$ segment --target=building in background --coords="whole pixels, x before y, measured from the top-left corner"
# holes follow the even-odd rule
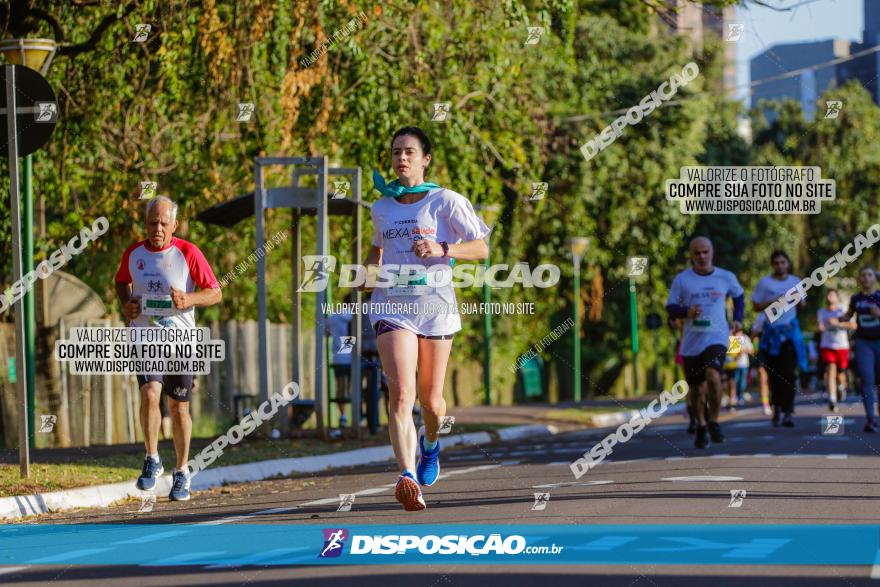
[[[736,42],[725,41],[730,33],[730,25],[735,24],[735,7],[731,6],[720,8],[699,4],[686,0],[666,0],[667,10],[660,13],[660,18],[674,34],[687,37],[692,47],[698,54],[702,52],[707,36],[712,34],[724,43],[724,62],[721,79],[717,80],[718,87],[713,91],[726,93],[731,99],[735,99],[736,75]]]
[[[837,83],[842,84],[851,79],[855,79],[870,92],[874,103],[880,105],[880,83],[878,83],[878,74],[880,74],[880,0],[864,0],[864,26],[862,43],[852,43],[851,54],[857,55],[866,51],[868,53],[842,63],[837,66]]]
[[[820,41],[774,45],[752,59],[750,63],[750,80],[763,82],[753,88],[751,102],[753,106],[758,106],[761,100],[776,100],[793,99],[800,103],[806,119],[812,119],[815,113],[816,101],[823,92],[837,84],[837,72],[834,65],[823,65],[836,59],[850,55],[850,42],[842,39],[831,39]],[[764,81],[800,69],[806,69],[798,75],[770,81]],[[770,119],[773,114],[765,112]]]
[[[863,0],[864,24],[863,39],[861,43],[840,39],[774,45],[750,60],[750,80],[759,83],[752,88],[751,104],[758,107],[760,100],[777,100],[792,99],[798,101],[807,120],[814,119],[818,97],[830,88],[839,86],[851,79],[855,79],[870,91],[875,103],[880,104],[877,79],[880,70],[880,0]],[[851,59],[844,58],[869,50],[867,54]],[[773,79],[790,72],[799,72],[783,79]],[[772,122],[773,113],[765,109],[765,115]],[[845,59],[839,63],[833,62],[841,58]]]

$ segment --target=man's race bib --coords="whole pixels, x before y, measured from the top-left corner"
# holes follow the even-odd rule
[[[691,325],[692,329],[700,331],[708,331],[712,329],[712,322],[710,318],[694,318]]]
[[[154,294],[143,294],[141,297],[141,313],[147,316],[170,316],[175,314],[176,310],[171,299],[170,295]]]

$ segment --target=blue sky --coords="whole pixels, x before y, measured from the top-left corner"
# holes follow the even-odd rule
[[[862,41],[863,17],[863,0],[816,0],[787,12],[780,12],[759,6],[747,1],[747,7],[738,6],[736,10],[736,22],[745,25],[743,36],[738,42],[737,53],[737,96],[743,99],[747,96],[747,89],[740,87],[749,83],[749,60],[774,44],[840,38],[855,41]],[[791,6],[800,3],[804,0],[767,0],[779,6]],[[870,2],[879,0],[864,0]]]

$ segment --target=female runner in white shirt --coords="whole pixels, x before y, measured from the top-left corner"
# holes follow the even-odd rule
[[[389,388],[389,432],[395,456],[402,472],[394,496],[409,512],[426,508],[420,487],[433,485],[440,474],[438,431],[446,409],[443,393],[445,374],[452,345],[452,335],[462,328],[452,284],[431,288],[425,280],[410,279],[393,287],[376,287],[372,294],[370,318],[377,335],[377,346]],[[374,171],[374,183],[383,196],[372,208],[374,230],[373,245],[365,261],[366,266],[405,264],[428,266],[444,265],[438,269],[449,271],[451,259],[480,260],[489,257],[485,238],[490,231],[464,196],[424,181],[426,170],[431,162],[431,142],[419,127],[403,127],[392,138],[392,165],[398,179],[386,185],[379,173]],[[417,395],[420,402],[425,425],[416,433],[412,412]],[[405,312],[395,309],[395,305],[407,308],[420,307],[425,311]],[[421,456],[416,467],[416,445]]]

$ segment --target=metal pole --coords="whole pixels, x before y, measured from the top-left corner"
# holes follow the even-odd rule
[[[315,333],[315,403],[318,430],[324,440],[328,440],[328,396],[327,373],[328,355],[325,334],[325,316],[323,311],[324,305],[328,302],[329,282],[327,289],[316,292],[315,309],[316,318]],[[317,254],[322,257],[329,254],[329,229],[327,203],[327,184],[328,166],[326,156],[321,156],[317,168],[316,188],[317,246]]]
[[[580,259],[575,254],[574,267],[574,289],[573,306],[574,318],[573,341],[574,385],[574,399],[577,403],[581,401],[581,368],[580,331],[580,315],[579,311],[580,291]]]
[[[21,232],[21,219],[18,166],[15,73],[15,66],[6,65],[6,91],[8,146],[10,181],[12,235],[13,277],[14,283],[22,279]],[[20,400],[19,452],[21,478],[29,478],[29,430],[31,425],[28,419],[28,402],[26,381],[27,365],[24,345],[25,337],[23,304],[15,304],[14,312],[16,337],[16,371],[24,375],[16,378],[16,385]]]
[[[484,401],[485,405],[491,405],[492,401],[491,386],[491,348],[492,324],[491,312],[484,312],[483,366],[484,394]],[[491,301],[491,290],[488,284],[484,281],[483,286],[483,297],[486,304],[486,309]],[[490,259],[488,256],[484,261],[487,271],[490,264]]]
[[[629,283],[630,303],[631,337],[632,342],[633,364],[633,396],[639,396],[638,369],[638,352],[639,348],[638,341],[638,324],[636,300],[636,286],[634,277],[630,277]]]
[[[258,347],[259,394],[260,402],[268,401],[269,393],[269,378],[267,308],[265,274],[265,260],[263,255],[257,255],[258,331],[259,342]],[[262,251],[264,246],[264,212],[266,201],[263,173],[263,167],[259,160],[255,160],[255,190],[254,195],[256,227],[255,233],[256,239],[256,251]]]
[[[29,447],[33,449],[35,445],[34,425],[35,419],[35,337],[36,327],[35,320],[34,291],[32,287],[23,297],[26,368],[24,374],[27,393],[29,431],[28,438]],[[28,154],[23,159],[22,178],[23,198],[22,202],[23,222],[24,230],[21,235],[22,239],[23,265],[22,272],[26,273],[34,270],[34,244],[32,155]]]
[[[361,368],[362,346],[362,317],[360,311],[356,311],[353,318],[353,332],[355,336],[355,346],[353,350],[350,394],[351,400],[351,426],[354,430],[357,438],[361,438],[361,424],[362,402],[361,395],[362,375]],[[359,263],[362,258],[362,238],[361,234],[362,225],[361,194],[361,168],[357,167],[351,181],[352,193],[355,204],[352,218],[354,227],[353,258],[353,263]],[[355,300],[359,309],[363,294],[355,288]]]

